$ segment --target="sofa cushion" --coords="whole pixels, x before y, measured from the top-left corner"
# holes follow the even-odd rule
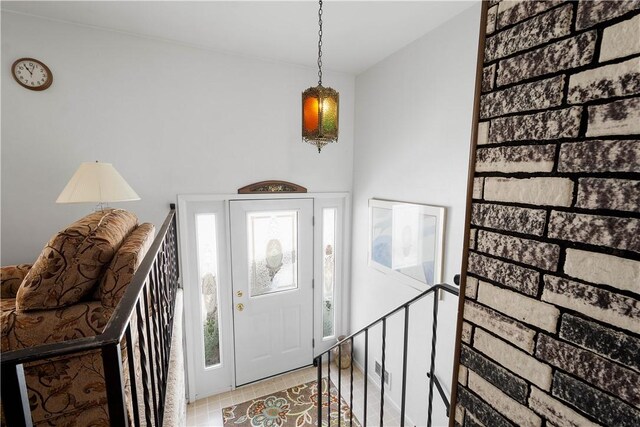
[[[109,209],[92,213],[77,221],[53,237],[45,247],[25,278],[17,293],[16,302],[18,310],[31,310],[55,308],[76,303],[92,291],[105,267],[111,260],[125,238],[138,222],[134,214],[118,209]]]
[[[139,226],[128,235],[121,246],[116,253],[101,279],[95,295],[96,299],[100,299],[104,306],[115,308],[120,300],[153,241],[155,233],[155,228],[153,224],[149,223],[144,223]]]
[[[18,290],[28,272],[31,267],[31,264],[21,264],[15,265],[0,267],[0,298],[15,298]]]

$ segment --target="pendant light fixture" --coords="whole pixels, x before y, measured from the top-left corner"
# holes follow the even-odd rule
[[[319,8],[318,17],[319,29],[318,34],[319,38],[318,45],[318,86],[309,88],[302,93],[302,133],[303,141],[307,142],[316,146],[319,153],[324,146],[331,142],[337,142],[338,136],[339,100],[339,93],[334,89],[322,86],[322,38],[323,32],[322,25],[323,1],[319,0]]]

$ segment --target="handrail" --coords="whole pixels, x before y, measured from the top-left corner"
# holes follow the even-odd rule
[[[450,405],[435,374],[435,364],[437,329],[438,305],[438,290],[444,291],[459,296],[459,289],[446,283],[435,285],[377,319],[354,333],[344,338],[314,358],[314,364],[317,368],[318,395],[317,412],[318,421],[322,419],[323,398],[322,383],[322,356],[327,355],[327,393],[328,403],[327,422],[330,422],[331,383],[330,356],[332,351],[337,349],[339,364],[342,356],[342,344],[350,341],[352,349],[354,338],[363,333],[365,337],[364,362],[364,421],[363,426],[367,426],[367,412],[368,354],[368,334],[370,329],[382,322],[382,347],[380,383],[380,426],[383,426],[384,414],[385,370],[386,339],[387,331],[386,324],[389,317],[404,310],[404,335],[403,339],[404,345],[402,359],[402,385],[400,409],[400,425],[405,425],[405,417],[408,336],[409,324],[409,307],[430,294],[434,293],[433,307],[431,352],[430,359],[430,369],[428,374],[429,382],[428,411],[427,426],[431,427],[433,402],[433,392],[434,384],[445,405],[447,416],[450,412]],[[350,408],[353,408],[353,362],[351,367]],[[341,374],[338,370],[338,406],[342,397],[341,388]],[[454,282],[459,283],[459,276],[455,275]],[[352,414],[350,414],[350,426],[353,426]],[[341,417],[338,417],[338,426],[341,426]]]
[[[322,352],[321,354],[327,353],[340,345],[364,332],[365,329],[368,329],[383,321],[384,319],[389,317],[403,309],[407,306],[411,305],[421,299],[433,292],[434,292],[440,289],[448,292],[457,296],[459,295],[459,290],[453,286],[445,283],[435,285],[406,302],[362,328],[358,331],[342,339],[328,349]]]

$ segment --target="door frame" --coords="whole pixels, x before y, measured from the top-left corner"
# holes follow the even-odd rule
[[[200,295],[188,284],[192,282],[193,273],[190,268],[194,262],[190,257],[190,250],[194,247],[188,229],[190,219],[188,215],[190,205],[200,203],[209,203],[222,205],[223,220],[225,225],[224,234],[224,247],[219,246],[219,269],[225,272],[224,276],[231,280],[231,241],[229,201],[237,200],[314,199],[314,255],[313,266],[314,288],[314,322],[313,329],[315,345],[313,350],[314,356],[324,351],[336,342],[336,337],[349,331],[349,317],[346,309],[349,305],[351,238],[351,194],[347,192],[328,192],[326,193],[275,193],[253,194],[210,194],[178,195],[178,236],[180,248],[180,262],[185,304],[192,304]],[[337,297],[335,307],[335,338],[323,339],[321,312],[317,308],[321,303],[322,281],[321,254],[322,230],[321,223],[323,208],[337,207],[341,217],[337,222],[336,242],[341,251],[340,263],[336,263],[336,281],[334,293]],[[228,314],[229,319],[221,322],[220,334],[221,338],[221,359],[227,361],[225,368],[227,381],[222,381],[221,386],[203,393],[196,394],[195,386],[196,370],[193,352],[185,349],[187,396],[189,402],[212,395],[235,389],[235,365],[233,316]],[[232,308],[233,301],[232,286],[223,286],[219,283],[219,302],[221,315]],[[193,316],[185,314],[185,342],[187,347],[197,339],[201,326],[194,324]]]

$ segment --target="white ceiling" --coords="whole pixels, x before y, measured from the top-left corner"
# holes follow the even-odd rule
[[[104,28],[245,56],[314,67],[317,60],[317,1],[64,1],[2,1],[2,10],[11,11]],[[475,2],[449,1],[324,1],[323,69],[358,74],[421,36],[471,6]]]

